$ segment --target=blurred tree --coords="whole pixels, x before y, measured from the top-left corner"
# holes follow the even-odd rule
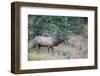
[[[28,20],[32,20],[33,21],[29,21],[27,22],[32,22],[30,23],[32,24],[28,23],[28,38],[29,40],[34,38],[34,37],[39,35],[46,36],[56,37],[58,35],[61,37],[65,37],[63,38],[68,39],[69,35],[73,33],[76,34],[80,34],[82,30],[82,25],[84,22],[84,20],[86,24],[86,18],[82,17],[75,17],[61,16],[49,16],[35,15],[29,15],[28,18]]]

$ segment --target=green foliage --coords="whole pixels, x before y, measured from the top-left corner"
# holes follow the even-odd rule
[[[82,20],[81,22],[82,17],[75,17],[61,16],[48,16],[36,15],[32,16],[31,14],[32,19],[32,23],[29,27],[28,25],[28,38],[29,40],[34,38],[34,37],[39,35],[48,36],[53,36],[51,37],[59,35],[65,38],[66,39],[68,39],[69,35],[73,33],[77,34],[81,32],[82,28]]]
[[[72,57],[71,52],[72,51],[67,51],[65,55],[65,59],[71,59],[71,55]]]
[[[69,27],[68,29],[74,33],[81,33],[82,29],[82,17],[68,17],[68,21]]]

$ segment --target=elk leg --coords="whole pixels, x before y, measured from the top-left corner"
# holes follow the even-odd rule
[[[38,49],[40,49],[40,45],[38,45]]]
[[[40,53],[40,45],[38,45],[38,53]]]
[[[54,54],[54,50],[52,46],[51,45],[51,49]]]
[[[49,52],[50,47],[48,45],[48,54]]]
[[[54,51],[53,47],[51,47],[51,50]]]

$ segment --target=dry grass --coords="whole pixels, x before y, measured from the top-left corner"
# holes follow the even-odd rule
[[[87,58],[88,56],[88,52],[87,48],[88,50],[87,43],[87,39],[86,39],[80,35],[75,35],[77,36],[72,36],[69,40],[69,44],[65,44],[63,43],[56,47],[54,47],[54,53],[51,49],[48,53],[47,47],[41,47],[41,49],[35,48],[29,49],[28,54],[28,59],[29,61],[34,60],[48,60],[63,59],[72,59]]]

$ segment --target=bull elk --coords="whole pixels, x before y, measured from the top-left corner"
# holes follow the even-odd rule
[[[50,47],[53,52],[54,52],[54,51],[53,47],[56,46],[57,46],[61,43],[65,41],[64,40],[63,38],[56,37],[58,38],[47,37],[43,36],[39,36],[35,37],[33,41],[34,41],[33,44],[34,48],[35,47],[37,46],[40,50],[40,47],[47,47],[48,49],[48,53],[49,51]]]

